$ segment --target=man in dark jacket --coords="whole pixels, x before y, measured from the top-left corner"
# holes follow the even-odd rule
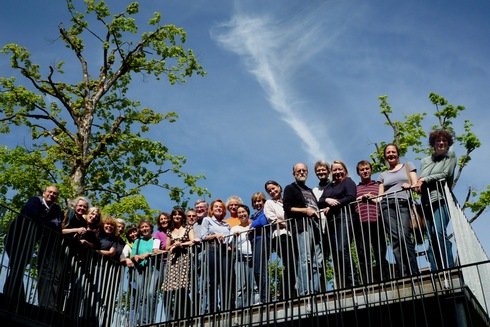
[[[26,298],[23,280],[26,267],[31,262],[36,244],[40,243],[37,257],[37,264],[39,279],[37,283],[39,305],[51,307],[55,305],[60,276],[60,272],[56,266],[59,262],[54,262],[53,258],[59,257],[61,246],[60,234],[63,217],[63,212],[57,203],[59,191],[55,185],[51,185],[46,188],[41,196],[31,197],[22,209],[17,218],[11,222],[6,238],[5,248],[9,258],[9,268],[4,287],[4,293],[12,299],[11,303],[15,304],[25,302]]]
[[[311,189],[305,185],[308,174],[308,167],[303,163],[298,163],[293,166],[293,174],[295,181],[287,186],[284,191],[283,198],[283,206],[286,219],[290,219],[291,229],[296,242],[298,257],[297,283],[298,295],[302,296],[319,292],[320,279],[319,272],[322,266],[322,255],[320,239],[320,215],[317,200]]]

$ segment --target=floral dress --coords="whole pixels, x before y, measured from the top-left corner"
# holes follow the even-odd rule
[[[189,247],[179,247],[174,249],[168,258],[166,272],[162,288],[163,291],[169,291],[189,287],[189,278],[190,262]],[[170,232],[168,232],[167,236],[170,240],[171,245],[176,242],[189,242],[189,233],[193,226],[186,226],[185,231],[182,237],[174,238]]]

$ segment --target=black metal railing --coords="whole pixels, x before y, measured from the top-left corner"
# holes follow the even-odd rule
[[[421,210],[415,206],[420,200],[410,192],[408,201],[396,194],[353,203],[325,219],[289,220],[285,226],[271,225],[228,236],[223,242],[203,242],[178,253],[153,254],[140,268],[129,268],[66,239],[55,232],[28,219],[23,219],[4,247],[1,256],[0,281],[8,311],[15,315],[33,317],[55,325],[72,322],[78,325],[129,326],[156,324],[191,325],[203,324],[220,326],[241,325],[284,324],[299,319],[319,325],[332,319],[343,319],[344,324],[371,325],[382,318],[391,319],[390,325],[397,324],[397,316],[410,309],[409,320],[422,325],[434,324],[434,314],[444,322],[460,309],[469,314],[468,303],[460,303],[458,295],[469,291],[483,316],[488,321],[488,274],[490,265],[484,252],[476,249],[477,240],[466,228],[470,228],[448,189],[441,182],[439,186],[443,197],[429,203]],[[362,220],[359,214],[365,204],[374,205],[376,217]],[[424,226],[411,220],[416,209]]]

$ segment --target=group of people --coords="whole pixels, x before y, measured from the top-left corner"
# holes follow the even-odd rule
[[[42,196],[31,198],[9,229],[6,244],[10,268],[3,292],[19,298],[24,298],[21,274],[31,258],[23,253],[32,253],[35,243],[39,242],[39,304],[58,308],[59,292],[65,288],[53,262],[57,256],[50,256],[53,242],[75,242],[85,248],[90,248],[104,256],[114,258],[132,270],[133,297],[144,290],[146,301],[133,303],[145,307],[148,323],[155,316],[157,288],[174,304],[173,309],[165,308],[165,314],[174,318],[184,317],[189,314],[191,299],[199,299],[198,313],[202,314],[281,299],[318,293],[325,283],[328,266],[333,268],[334,288],[352,287],[357,283],[377,282],[392,277],[402,277],[418,273],[411,215],[412,191],[419,194],[426,218],[429,261],[433,270],[452,267],[454,263],[451,242],[447,234],[449,215],[445,200],[444,185],[452,186],[457,157],[449,149],[453,142],[452,134],[441,129],[430,133],[429,142],[433,150],[431,155],[422,160],[419,172],[411,162],[401,162],[399,148],[394,144],[387,144],[383,150],[387,168],[373,181],[371,162],[360,160],[355,167],[360,180],[357,185],[350,177],[346,164],[335,159],[330,166],[325,160],[316,162],[313,169],[320,183],[312,189],[306,185],[309,169],[305,163],[296,163],[291,171],[295,180],[284,188],[274,180],[265,181],[264,189],[268,197],[261,191],[251,195],[252,212],[239,196],[230,196],[226,202],[217,198],[209,204],[199,199],[191,209],[174,208],[170,213],[161,212],[156,219],[156,229],[151,220],[142,220],[139,225],[126,228],[124,220],[102,216],[98,208],[90,206],[85,198],[77,198],[71,208],[64,213],[56,202],[59,192],[56,186],[48,186]],[[32,245],[21,249],[16,246],[23,217],[58,231],[60,240],[45,240],[32,228]],[[388,262],[387,245],[392,247],[395,264]],[[274,259],[281,263],[271,270],[270,263]],[[76,256],[71,251],[64,251],[61,255]],[[356,251],[358,260],[353,260],[353,247]],[[157,263],[150,261],[156,257],[161,258]]]

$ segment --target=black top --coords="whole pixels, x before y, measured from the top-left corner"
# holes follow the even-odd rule
[[[325,208],[329,206],[325,201],[326,198],[332,198],[337,200],[341,203],[339,205],[331,207],[327,214],[327,218],[331,218],[340,213],[342,208],[346,207],[356,199],[356,184],[350,177],[346,177],[343,181],[337,184],[335,183],[331,183],[325,187],[319,201],[320,208]]]
[[[311,219],[302,213],[290,211],[293,207],[300,208],[306,208],[310,207],[318,210],[318,204],[314,195],[311,189],[304,184],[300,184],[293,182],[285,187],[283,195],[283,204],[285,219],[293,219],[292,225],[297,227],[297,231],[300,232],[304,231],[305,219]]]

